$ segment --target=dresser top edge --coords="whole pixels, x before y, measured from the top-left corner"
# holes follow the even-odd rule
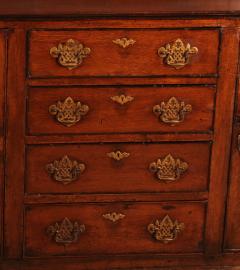
[[[93,16],[97,17],[108,16],[149,16],[172,17],[180,16],[184,17],[205,16],[209,17],[214,16],[240,16],[240,0],[207,0],[200,0],[196,1],[190,0],[185,0],[184,3],[179,0],[117,0],[63,0],[65,1],[51,0],[47,1],[43,0],[12,0],[6,1],[0,0],[0,18],[27,17],[25,18],[44,17],[69,17],[69,18],[81,16]]]

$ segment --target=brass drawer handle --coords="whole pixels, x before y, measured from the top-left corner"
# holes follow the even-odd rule
[[[154,173],[157,178],[162,181],[166,182],[170,182],[178,180],[183,173],[188,169],[188,163],[184,162],[177,158],[173,158],[171,154],[168,154],[168,155],[161,159],[162,158],[157,159],[157,161],[150,164],[149,167],[150,172]]]
[[[115,96],[111,97],[112,100],[117,103],[121,105],[123,105],[134,100],[134,97],[130,96],[120,95],[119,96]]]
[[[184,230],[184,223],[179,223],[177,220],[173,221],[172,220],[167,214],[161,221],[157,220],[156,219],[154,223],[149,224],[147,228],[148,228],[149,233],[153,236],[154,239],[166,244],[170,242],[175,240],[180,232],[183,230]]]
[[[173,125],[179,123],[183,121],[186,113],[190,113],[192,111],[192,107],[190,104],[184,105],[186,104],[182,101],[178,101],[175,97],[171,97],[166,103],[162,101],[160,105],[155,105],[153,108],[153,112],[162,122]]]
[[[196,47],[192,47],[188,42],[185,46],[183,42],[179,37],[176,41],[171,44],[166,44],[165,47],[160,47],[158,50],[158,55],[163,58],[164,58],[164,62],[168,65],[173,67],[176,69],[178,69],[182,68],[189,63],[189,58],[190,54],[197,54],[198,52],[198,48]]]
[[[117,220],[118,221],[121,219],[125,218],[125,215],[121,213],[111,212],[113,213],[107,213],[102,215],[102,217],[113,222],[114,224]]]
[[[107,156],[117,161],[119,161],[130,156],[130,153],[124,152],[122,152],[118,150],[118,151],[107,153]]]
[[[67,68],[70,70],[76,68],[82,64],[83,58],[87,57],[90,53],[91,52],[90,48],[86,47],[84,47],[84,45],[73,39],[70,39],[63,43],[59,43],[57,47],[52,47],[50,50],[50,54],[53,58],[57,58],[58,63],[62,66]]]
[[[113,43],[114,43],[125,49],[126,48],[131,45],[133,45],[136,41],[132,39],[129,39],[125,37],[121,38],[118,39],[114,40],[113,39]]]
[[[70,183],[78,179],[80,175],[84,172],[85,168],[85,164],[79,162],[75,160],[71,161],[67,155],[65,155],[62,159],[58,160],[54,160],[51,164],[47,164],[46,169],[49,175],[55,180],[65,185]]]
[[[68,245],[66,244],[76,243],[78,240],[79,234],[84,232],[85,230],[85,225],[83,224],[79,225],[77,221],[75,221],[71,222],[66,216],[61,222],[57,222],[47,227],[47,235],[53,239],[56,243],[61,244]]]
[[[82,116],[86,115],[89,111],[89,107],[87,105],[83,104],[82,105],[80,101],[74,102],[74,101],[71,97],[67,97],[62,103],[62,101],[58,101],[57,103],[50,106],[49,107],[49,113],[54,116],[58,122],[68,127],[69,127],[74,125],[81,120]]]

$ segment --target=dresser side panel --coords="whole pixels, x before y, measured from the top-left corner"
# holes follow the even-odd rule
[[[222,30],[222,35],[219,72],[219,79],[217,87],[216,109],[215,112],[214,141],[212,150],[212,154],[210,178],[209,201],[206,229],[206,255],[221,253],[222,237],[223,233],[225,208],[225,202],[227,187],[228,171],[230,152],[230,145],[232,130],[232,123],[234,103],[234,98],[237,69],[238,57],[239,37],[237,29],[231,28]]]
[[[6,125],[6,161],[5,172],[6,172],[4,222],[5,227],[4,230],[4,255],[8,258],[18,258],[21,256],[22,242],[22,230],[23,218],[22,214],[23,190],[24,168],[24,144],[25,106],[24,102],[25,90],[24,84],[25,60],[25,33],[24,29],[18,30],[15,29],[9,37],[8,57],[9,63],[9,70],[7,80],[8,86],[7,97],[8,117],[8,121]]]
[[[0,31],[0,255],[2,254],[3,246],[3,214],[4,192],[4,172],[3,174],[4,168],[4,117],[4,107],[5,85],[5,75],[6,59],[5,50],[6,44],[5,35],[4,31]]]

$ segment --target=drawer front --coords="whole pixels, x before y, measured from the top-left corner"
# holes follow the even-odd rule
[[[203,237],[205,218],[205,203],[114,203],[112,204],[86,204],[71,206],[67,205],[57,206],[27,206],[25,220],[25,256],[30,257],[71,256],[78,256],[91,254],[152,253],[189,253],[202,252],[203,248]]]
[[[28,98],[28,133],[32,135],[47,134],[108,133],[149,132],[206,132],[212,130],[213,124],[213,117],[215,88],[195,86],[197,87],[182,86],[182,87],[96,87],[60,88],[30,88]]]
[[[114,30],[91,30],[61,31],[31,31],[29,36],[29,75],[33,77],[77,76],[123,76],[176,75],[214,75],[217,71],[219,37],[219,30],[134,30],[130,29]]]
[[[26,173],[27,177],[26,190],[27,193],[123,193],[139,192],[144,193],[150,192],[191,191],[203,191],[208,189],[208,182],[210,151],[210,143],[184,143],[178,144],[174,143],[156,144],[126,144],[120,143],[118,144],[90,144],[43,146],[29,146],[27,149],[27,158]]]

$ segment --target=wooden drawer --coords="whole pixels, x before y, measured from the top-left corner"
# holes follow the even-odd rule
[[[213,124],[213,114],[214,106],[215,88],[198,86],[166,87],[139,87],[99,87],[57,88],[30,88],[28,96],[28,134],[34,135],[45,134],[65,134],[88,133],[114,133],[143,132],[206,132],[212,130]]]
[[[60,31],[56,30],[48,31],[31,31],[29,37],[29,76],[34,77],[82,76],[142,76],[175,75],[212,75],[217,73],[218,52],[219,42],[219,30],[164,30],[160,29],[156,30],[147,29],[141,30],[135,29],[124,29],[116,30],[106,29],[92,30],[94,29],[83,30],[79,29],[74,31]],[[123,39],[127,37],[127,41]],[[187,44],[191,44],[189,48]]]
[[[127,144],[123,143],[115,144],[94,144],[31,146],[27,147],[27,157],[26,174],[27,178],[26,189],[26,193],[126,193],[137,192],[146,193],[150,192],[191,191],[205,191],[208,187],[209,164],[210,154],[210,143],[181,143]]]
[[[78,256],[91,254],[152,253],[189,253],[202,252],[204,246],[203,237],[205,218],[205,203],[176,203],[121,203],[81,204],[72,206],[68,205],[48,206],[27,206],[25,218],[25,256],[29,257],[72,256]],[[161,223],[156,227],[157,219]],[[179,233],[175,233],[177,229]]]

